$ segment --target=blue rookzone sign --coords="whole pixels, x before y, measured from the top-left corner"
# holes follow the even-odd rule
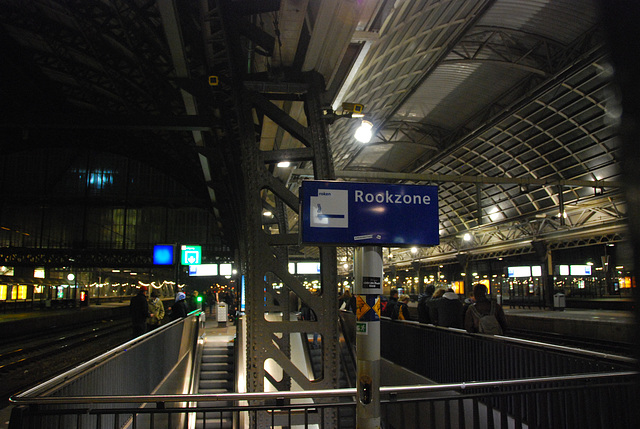
[[[415,245],[439,245],[438,195],[436,186],[403,185],[328,181],[303,181],[300,192],[301,234],[301,242],[305,244],[329,244],[358,246],[367,245],[384,245],[397,247]]]

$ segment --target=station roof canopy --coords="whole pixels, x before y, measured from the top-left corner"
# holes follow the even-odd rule
[[[238,106],[224,94],[237,77],[229,64],[240,64],[244,79],[278,82],[290,72],[317,71],[325,78],[324,114],[340,116],[345,102],[363,104],[365,119],[373,123],[373,139],[365,145],[352,138],[359,120],[340,118],[330,122],[330,144],[337,179],[439,185],[441,245],[417,254],[395,252],[398,263],[428,256],[442,260],[464,252],[485,256],[518,252],[537,240],[568,247],[572,244],[617,241],[626,229],[626,208],[621,186],[620,147],[615,135],[619,111],[596,2],[589,0],[275,0],[253,1],[32,0],[0,4],[2,154],[57,148],[74,151],[82,147],[119,155],[153,166],[185,187],[192,205],[211,209],[219,221],[219,234],[236,242],[242,178],[236,132],[225,120]],[[300,144],[266,117],[255,125],[262,150],[296,148]],[[273,173],[295,192],[301,180],[314,176],[310,164],[296,162]],[[239,29],[242,51],[232,50],[224,37],[229,26]],[[278,106],[293,116],[305,114],[296,100],[282,100]]]

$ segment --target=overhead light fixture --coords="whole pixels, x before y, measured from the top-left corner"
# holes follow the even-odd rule
[[[471,241],[471,234],[467,233],[466,232],[463,236],[463,240],[469,242],[467,241]]]
[[[277,164],[277,167],[284,168],[288,167],[292,164],[288,161],[282,161]]]
[[[263,216],[267,217],[271,217],[272,216],[272,212],[270,211],[264,211],[263,214]]]
[[[356,130],[355,135],[355,139],[363,143],[367,143],[371,140],[373,124],[366,120],[362,120],[360,127]]]
[[[411,253],[416,254],[418,251],[419,250],[415,247],[412,247],[411,249]]]

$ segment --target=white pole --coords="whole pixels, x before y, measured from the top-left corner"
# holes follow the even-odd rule
[[[380,321],[379,317],[380,296],[382,292],[383,267],[382,260],[382,248],[378,246],[357,247],[355,253],[354,268],[355,290],[357,307],[356,316],[357,381],[357,390],[358,396],[356,412],[356,428],[361,429],[379,429],[381,424],[380,409]]]

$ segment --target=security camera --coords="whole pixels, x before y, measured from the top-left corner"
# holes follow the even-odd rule
[[[343,112],[349,112],[358,114],[362,114],[364,107],[364,105],[355,103],[348,103],[344,102],[346,103],[342,103],[342,108]]]

